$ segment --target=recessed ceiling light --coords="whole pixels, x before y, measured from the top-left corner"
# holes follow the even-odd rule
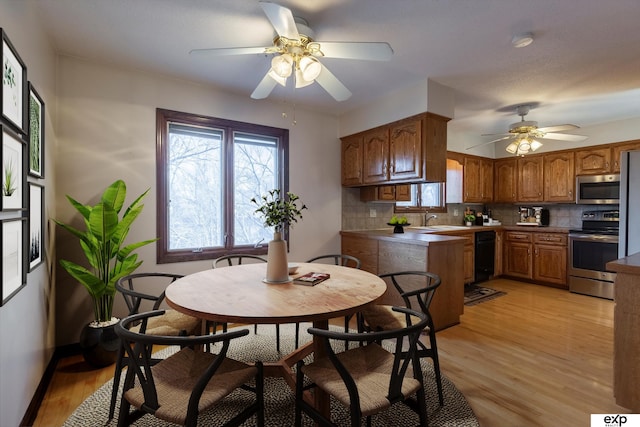
[[[513,37],[512,42],[513,47],[520,48],[525,47],[529,45],[533,42],[533,34],[531,33],[522,33],[524,34],[520,34]]]

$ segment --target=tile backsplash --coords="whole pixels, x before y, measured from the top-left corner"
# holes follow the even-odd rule
[[[394,214],[394,203],[366,203],[360,201],[360,190],[356,188],[342,188],[342,230],[350,230],[388,228],[387,223]],[[550,225],[554,227],[581,228],[582,224],[581,215],[584,210],[599,210],[610,209],[610,206],[595,207],[588,205],[564,204],[544,205],[544,207],[549,209]],[[447,213],[435,213],[437,217],[429,221],[429,225],[461,225],[463,220],[463,213],[467,206],[475,210],[482,209],[483,205],[473,204],[447,204]],[[486,204],[487,209],[491,209],[493,218],[499,220],[504,225],[514,225],[519,219],[518,206],[536,206],[536,204],[528,204],[509,205],[501,204]],[[410,223],[414,225],[423,225],[424,214],[406,214]],[[458,216],[453,215],[457,209]]]

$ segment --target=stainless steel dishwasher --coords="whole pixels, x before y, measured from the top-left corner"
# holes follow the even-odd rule
[[[475,233],[475,251],[474,262],[475,266],[474,273],[474,283],[482,282],[487,280],[494,274],[495,252],[495,231],[481,231]]]

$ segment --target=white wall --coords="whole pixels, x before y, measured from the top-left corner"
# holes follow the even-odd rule
[[[295,112],[296,125],[291,124],[292,111],[288,111],[288,119],[282,118],[282,103],[277,104],[270,100],[256,101],[247,96],[231,95],[200,85],[136,71],[119,69],[63,56],[59,58],[58,89],[60,119],[57,192],[58,218],[63,221],[80,220],[63,196],[67,194],[82,202],[95,201],[105,187],[120,177],[128,186],[128,202],[147,189],[151,189],[145,201],[144,211],[133,227],[129,237],[131,242],[156,237],[156,195],[155,160],[156,144],[155,115],[157,107],[289,129],[290,163],[290,190],[299,195],[309,209],[304,212],[304,219],[292,228],[289,259],[303,261],[317,254],[338,252],[340,248],[339,232],[341,224],[340,148],[337,136],[337,118],[300,111]],[[62,345],[77,342],[82,326],[92,318],[90,301],[84,288],[73,282],[66,272],[59,268],[57,280],[58,306],[56,345]],[[211,261],[156,265],[155,244],[138,250],[144,262],[138,271],[166,271],[184,274],[210,268]],[[78,259],[79,250],[76,241],[66,232],[58,230],[58,257]],[[116,298],[115,316],[122,316],[126,313],[122,299]]]
[[[49,280],[47,262],[28,274],[26,286],[0,309],[0,426],[18,426],[24,415],[54,350],[55,309],[53,305],[55,290]],[[27,76],[45,102],[45,180],[29,177],[28,181],[44,185],[46,212],[55,212],[53,201],[56,190],[53,184],[55,174],[54,153],[56,145],[56,134],[54,126],[56,115],[55,84],[55,55],[42,31],[32,1],[0,0],[0,24],[27,67]],[[50,261],[52,253],[48,252],[44,254]],[[50,241],[45,235],[45,249]]]

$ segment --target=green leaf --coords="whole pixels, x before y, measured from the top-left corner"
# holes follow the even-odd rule
[[[91,206],[85,205],[79,202],[67,195],[66,197],[67,199],[74,208],[82,215],[85,220],[88,220],[91,210]]]
[[[84,286],[93,298],[98,298],[104,295],[107,287],[103,281],[85,268],[73,262],[65,260],[60,260],[60,263],[65,270],[74,278]]]
[[[126,196],[126,186],[123,180],[117,180],[108,187],[104,192],[101,199],[104,204],[109,206],[113,208],[116,213],[119,213],[124,203]]]

